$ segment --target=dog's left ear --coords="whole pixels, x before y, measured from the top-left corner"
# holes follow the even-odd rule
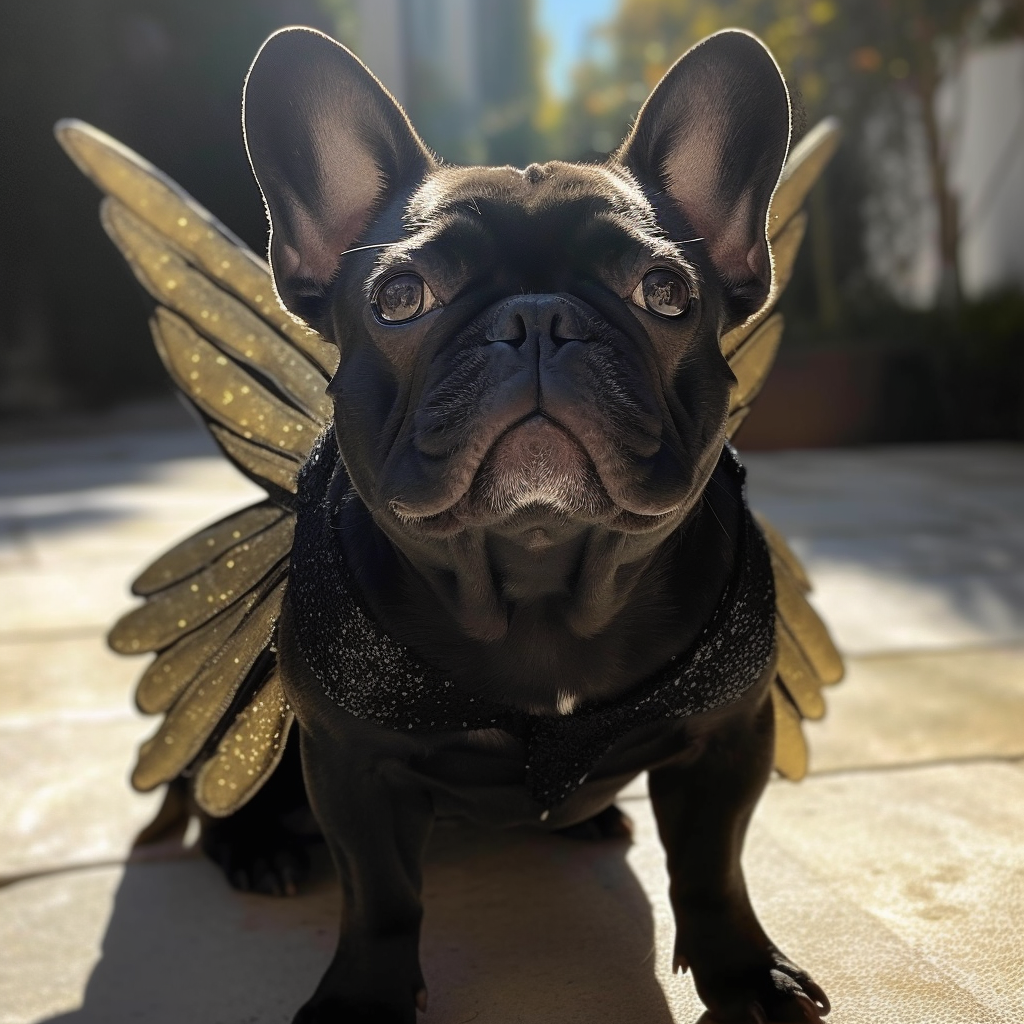
[[[756,37],[736,29],[713,34],[684,54],[666,74],[642,107],[634,127],[614,158],[629,167],[652,197],[665,192],[698,236],[703,238],[712,262],[727,288],[729,311],[739,321],[757,312],[769,295],[772,271],[766,232],[767,210],[788,151],[791,121],[789,94],[782,75],[770,52]]]

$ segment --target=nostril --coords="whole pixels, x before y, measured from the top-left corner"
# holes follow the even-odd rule
[[[562,309],[552,314],[550,333],[552,340],[561,343],[573,341],[585,341],[590,338],[585,321],[575,309],[565,303]]]
[[[529,327],[523,314],[518,309],[505,310],[505,311],[494,319],[488,327],[485,334],[486,340],[492,343],[504,343],[519,346],[527,339],[529,332]]]

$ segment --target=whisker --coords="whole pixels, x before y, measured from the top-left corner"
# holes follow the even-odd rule
[[[724,535],[728,538],[730,537],[728,531],[715,511],[705,493],[702,493],[701,498],[705,506],[715,518],[722,530]]]
[[[391,241],[392,242],[371,244],[356,247],[346,250],[339,254],[339,257],[360,251],[386,248],[400,244],[401,240]]]
[[[708,485],[713,484],[734,503],[736,503],[735,496],[731,490],[713,475],[708,480]]]

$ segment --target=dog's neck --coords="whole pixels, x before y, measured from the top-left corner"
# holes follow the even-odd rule
[[[637,537],[603,529],[518,523],[516,530],[466,532],[453,539],[394,544],[358,500],[345,503],[336,522],[344,556],[366,606],[387,634],[467,688],[532,713],[565,713],[583,701],[614,699],[691,645],[711,616],[733,570],[742,512],[739,480],[720,463],[702,497],[685,521],[666,536]]]

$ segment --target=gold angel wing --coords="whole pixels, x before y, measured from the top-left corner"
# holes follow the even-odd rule
[[[204,421],[229,460],[268,491],[269,499],[234,514],[188,538],[157,560],[135,580],[133,591],[147,600],[114,625],[109,642],[120,653],[154,652],[156,656],[139,681],[136,697],[141,710],[166,715],[158,732],[142,745],[132,782],[144,790],[189,773],[199,806],[218,817],[235,812],[256,792],[278,764],[293,720],[277,671],[273,637],[286,579],[295,519],[293,505],[299,469],[331,415],[325,387],[337,364],[337,351],[315,333],[292,321],[276,302],[269,267],[173,182],[123,145],[80,121],[63,121],[56,135],[77,166],[107,194],[100,209],[103,225],[157,305],[151,324],[156,347],[170,374]],[[822,714],[821,686],[838,679],[843,668],[828,635],[805,598],[809,585],[797,560],[778,534],[763,523],[775,566],[778,594],[779,670],[773,693],[777,726],[776,766],[795,779],[807,769],[800,720]],[[794,148],[773,201],[769,221],[775,271],[772,295],[760,314],[722,340],[737,380],[729,420],[730,437],[742,422],[774,360],[782,331],[781,316],[770,312],[789,279],[807,221],[799,207],[836,146],[836,126],[825,121]]]
[[[157,307],[150,322],[156,347],[167,369],[229,459],[268,492],[268,500],[246,508],[193,535],[156,560],[132,585],[145,603],[121,617],[108,639],[116,652],[157,654],[138,682],[135,700],[142,711],[166,716],[156,734],[142,745],[132,781],[142,791],[190,773],[197,801],[212,814],[229,815],[255,793],[277,763],[292,722],[277,672],[273,637],[284,589],[295,523],[293,504],[299,469],[332,414],[325,388],[337,364],[337,349],[287,316],[276,301],[269,267],[174,183],[129,149],[83,122],[65,121],[57,125],[56,136],[78,167],[104,191],[100,219]]]
[[[822,687],[838,682],[843,676],[843,663],[822,621],[806,599],[811,587],[804,569],[780,533],[763,518],[758,518],[770,550],[776,586],[776,628],[778,663],[772,691],[776,733],[775,767],[786,777],[796,780],[805,776],[809,758],[801,724],[803,719],[818,719],[826,713]],[[722,349],[738,382],[731,397],[728,433],[731,438],[743,423],[774,362],[784,328],[782,315],[772,310],[788,283],[808,224],[802,203],[838,147],[839,131],[835,119],[826,119],[813,128],[791,152],[770,207],[768,226],[774,265],[773,285],[768,301],[754,318],[722,337]]]

